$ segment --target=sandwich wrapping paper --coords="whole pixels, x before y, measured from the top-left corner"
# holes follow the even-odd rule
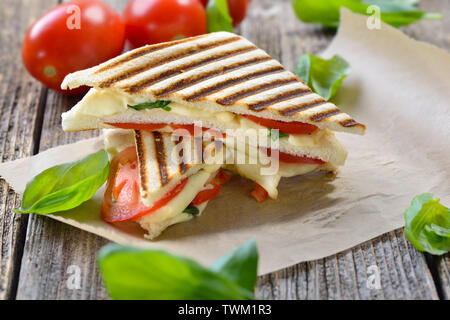
[[[345,80],[334,101],[345,111],[367,126],[366,136],[337,134],[349,152],[348,160],[336,177],[329,174],[315,174],[282,180],[279,187],[279,200],[268,200],[260,205],[249,196],[253,184],[238,177],[233,178],[222,190],[220,195],[211,201],[201,217],[170,227],[155,242],[144,239],[142,230],[136,225],[118,228],[102,221],[98,215],[104,188],[100,189],[93,199],[73,210],[50,217],[119,243],[141,247],[163,249],[196,259],[207,265],[252,237],[257,241],[260,257],[259,274],[264,274],[301,262],[329,256],[402,226],[404,222],[404,212],[415,195],[432,191],[446,206],[450,204],[450,55],[434,46],[408,38],[401,32],[382,23],[381,29],[369,30],[366,25],[367,18],[343,9],[341,26],[334,40],[323,55],[328,58],[335,54],[343,56],[352,66],[352,74]],[[0,174],[16,192],[23,193],[27,182],[32,176],[53,165],[78,159],[104,147],[101,137],[51,149],[32,157],[1,164]]]

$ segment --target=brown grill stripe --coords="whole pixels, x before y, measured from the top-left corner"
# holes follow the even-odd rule
[[[291,107],[281,110],[279,110],[282,115],[286,116],[290,116],[298,112],[306,110],[326,103],[328,102],[321,98],[320,99],[311,101],[311,102],[306,103]]]
[[[197,152],[197,158],[199,162],[199,163],[203,163],[204,159],[203,158],[203,137],[201,136],[196,136],[198,137],[194,137],[194,152]]]
[[[138,130],[134,130],[135,134],[136,145],[138,160],[140,177],[141,183],[141,187],[143,191],[147,191],[147,185],[146,180],[147,176],[146,172],[145,155],[145,147],[142,138],[141,132]]]
[[[159,132],[155,131],[153,132],[152,132],[154,139],[155,147],[155,151],[159,168],[161,185],[163,185],[167,184],[168,180],[167,165],[166,167],[165,155],[164,144],[162,136],[163,135]]]
[[[187,170],[187,168],[184,160],[184,153],[183,140],[183,136],[173,136],[173,138],[177,139],[176,142],[176,146],[177,150],[179,147],[178,157],[179,155],[179,170],[181,174],[184,174]]]
[[[262,84],[248,89],[242,90],[236,93],[230,95],[226,97],[216,100],[216,102],[222,105],[231,105],[237,101],[244,98],[257,94],[261,92],[292,83],[299,81],[295,78],[291,78],[285,79],[280,79],[273,81],[269,83]]]
[[[251,104],[247,106],[254,111],[260,111],[266,108],[271,105],[284,101],[303,96],[312,93],[312,90],[308,88],[299,88],[283,93],[282,93],[272,98]]]
[[[352,127],[360,124],[353,119],[346,119],[348,120],[341,121],[340,124],[345,127]]]
[[[254,57],[248,60],[242,61],[238,61],[230,65],[222,66],[218,69],[213,70],[200,74],[196,74],[189,78],[185,79],[181,79],[171,84],[167,87],[156,92],[155,95],[161,97],[197,84],[204,81],[230,72],[235,70],[244,68],[253,65],[261,63],[273,59],[269,56],[262,56],[258,57]]]
[[[341,113],[341,110],[340,110],[336,108],[331,110],[321,113],[313,115],[315,116],[310,117],[310,120],[315,122],[319,122],[327,118],[335,115]]]
[[[260,77],[267,75],[284,71],[283,66],[273,66],[267,69],[259,70],[249,74],[234,78],[225,80],[221,82],[215,84],[208,87],[205,87],[197,91],[192,94],[185,97],[186,101],[193,101],[198,100],[204,97],[224,89],[237,84],[241,83]]]
[[[187,38],[173,41],[159,44],[156,44],[149,47],[144,47],[140,49],[137,49],[126,55],[121,59],[113,62],[100,68],[93,73],[95,74],[100,73],[104,71],[111,69],[124,63],[135,59],[147,54],[163,49],[168,48],[180,44],[192,41],[193,42],[197,40],[206,36],[207,35],[202,35],[192,38]]]
[[[100,83],[99,87],[103,88],[111,86],[113,84],[141,73],[156,67],[191,55],[224,45],[230,43],[240,40],[241,38],[236,36],[234,37],[211,43],[201,44],[189,49],[167,57],[161,56],[154,59],[150,62],[144,65],[140,65],[136,67],[127,69],[126,71],[120,74],[114,76]]]
[[[127,92],[132,93],[138,92],[156,83],[160,82],[169,78],[180,74],[187,71],[200,67],[207,64],[221,60],[250,51],[256,50],[257,48],[253,46],[250,46],[239,49],[233,49],[225,53],[218,53],[217,55],[213,55],[194,62],[188,62],[185,64],[169,70],[163,72],[152,77],[147,78],[140,82],[135,84],[128,89],[127,88]]]

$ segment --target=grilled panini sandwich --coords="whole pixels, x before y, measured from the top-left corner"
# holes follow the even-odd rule
[[[190,131],[199,126],[217,131],[228,138],[243,139],[242,130],[257,130],[259,139],[245,141],[248,146],[259,150],[278,151],[280,160],[280,172],[265,178],[261,174],[249,173],[256,168],[238,164],[233,168],[241,174],[262,184],[272,198],[276,198],[276,186],[281,177],[298,175],[317,170],[331,170],[344,164],[347,153],[332,131],[341,131],[363,135],[365,127],[331,103],[314,93],[307,85],[270,56],[247,40],[237,35],[225,32],[218,32],[171,42],[147,46],[133,50],[92,68],[69,74],[62,83],[62,88],[74,88],[84,85],[93,87],[85,97],[69,111],[62,115],[63,130],[70,131],[106,128],[153,130],[169,133],[181,128]],[[273,129],[279,130],[276,148],[272,146]]]
[[[105,134],[105,147],[111,158],[111,171],[102,205],[101,214],[105,221],[113,223],[135,221],[141,225],[148,233],[146,237],[152,239],[158,236],[164,229],[173,224],[189,220],[195,215],[200,214],[206,206],[207,202],[219,192],[222,184],[226,182],[228,176],[220,170],[220,164],[207,164],[206,156],[214,156],[220,144],[207,144],[201,141],[197,142],[191,137],[175,137],[167,133],[145,131],[119,130],[108,130]],[[204,152],[209,147],[209,153]]]

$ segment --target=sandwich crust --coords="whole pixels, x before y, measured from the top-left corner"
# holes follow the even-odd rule
[[[160,44],[147,46],[133,50],[92,68],[70,74],[63,80],[62,89],[73,88],[85,85],[102,90],[115,90],[141,101],[170,100],[191,107],[201,108],[213,112],[228,111],[239,114],[248,114],[276,120],[289,121],[299,121],[313,124],[323,129],[361,134],[365,132],[365,126],[361,124],[334,105],[313,92],[308,86],[265,52],[247,40],[232,33],[220,32]]]

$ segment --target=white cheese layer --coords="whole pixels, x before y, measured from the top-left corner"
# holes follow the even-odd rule
[[[169,104],[171,111],[166,111],[162,109],[146,109],[137,111],[127,106],[147,102],[144,96],[125,94],[117,90],[91,89],[80,102],[69,111],[62,114],[64,131],[73,131],[98,128],[113,128],[107,123],[165,123],[190,124],[194,122],[204,127],[217,129],[225,132],[230,129],[237,130],[259,129],[258,134],[259,139],[256,143],[260,146],[269,146],[271,140],[267,139],[269,131],[266,127],[260,125],[242,116],[228,111],[214,112],[203,108],[189,107],[182,104],[173,102]],[[311,134],[301,135],[291,134],[287,137],[279,138],[279,149],[283,152],[301,156],[305,155],[312,158],[317,158],[338,165],[342,165],[346,157],[346,152],[342,145],[338,142],[333,133],[328,130],[317,130]],[[231,130],[229,135],[239,139],[240,133],[233,134]],[[159,131],[171,131],[171,127],[164,127]]]
[[[211,173],[201,169],[199,172],[191,176],[181,192],[165,206],[137,220],[141,227],[148,231],[146,238],[153,239],[162,233],[162,231],[171,225],[189,220],[193,218],[193,215],[187,213],[183,213],[183,211],[192,201],[198,193],[200,191],[204,188],[205,183],[209,180],[210,177],[216,174],[216,172]],[[206,202],[198,207],[200,213],[206,206]]]

